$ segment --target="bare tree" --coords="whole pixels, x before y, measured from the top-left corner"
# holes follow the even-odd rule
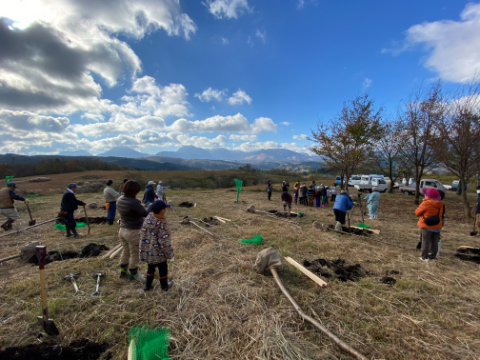
[[[348,187],[348,181],[349,175],[353,174],[359,165],[365,162],[369,157],[374,144],[379,138],[381,134],[381,121],[383,110],[381,107],[376,110],[373,100],[370,99],[368,93],[363,95],[358,96],[353,100],[345,102],[341,111],[336,118],[330,121],[329,124],[319,123],[316,132],[312,130],[312,136],[307,139],[316,143],[310,150],[320,156],[329,168],[338,170],[342,176],[341,189]],[[343,177],[347,179],[344,184]]]
[[[453,95],[447,106],[446,113],[439,123],[438,129],[440,134],[441,140],[438,144],[438,149],[442,163],[448,170],[459,178],[462,189],[462,196],[465,210],[465,214],[469,219],[471,216],[470,207],[467,196],[467,186],[469,182],[478,172],[478,168],[480,160],[480,87],[477,85],[470,86],[467,92],[460,91]]]
[[[390,191],[392,191],[395,183],[400,176],[402,168],[400,152],[402,144],[402,133],[400,124],[397,122],[388,122],[383,125],[381,136],[377,142],[375,148],[372,153],[370,161],[382,174],[388,174],[391,181],[390,184]]]
[[[420,182],[425,170],[437,162],[438,157],[436,144],[439,140],[437,125],[442,119],[444,115],[444,107],[441,82],[437,82],[427,91],[421,87],[413,96],[411,100],[400,108],[398,122],[401,133],[401,139],[400,154],[405,163],[415,169],[414,176],[416,184],[415,199],[414,201],[418,206],[420,197]]]

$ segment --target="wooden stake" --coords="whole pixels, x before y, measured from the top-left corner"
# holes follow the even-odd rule
[[[102,259],[104,259],[108,257],[119,248],[123,246],[120,244],[117,245],[111,249],[105,254],[102,257]]]
[[[298,263],[293,259],[290,257],[286,257],[285,260],[299,270],[308,277],[316,283],[322,288],[327,286],[327,283],[320,278],[309,270],[304,267]]]
[[[18,258],[22,257],[21,256],[20,254],[18,255],[12,256],[2,259],[0,259],[0,263],[4,262]]]
[[[225,223],[227,222],[222,219],[218,217],[212,217],[215,219],[223,223]]]
[[[330,338],[336,345],[353,356],[357,359],[363,360],[367,360],[367,358],[361,354],[345,343],[332,333],[326,328],[320,324],[315,320],[303,312],[302,310],[289,293],[284,286],[281,281],[275,268],[271,268],[271,272],[276,282],[280,289],[287,298],[291,303],[295,309],[303,319],[309,322],[324,334]]]
[[[113,258],[123,250],[123,247],[122,246],[120,247],[112,253],[109,257],[111,259]]]
[[[210,235],[214,238],[216,238],[218,237],[205,229],[201,227],[197,224],[192,221],[189,221],[189,223],[194,225],[198,228],[202,230]]]

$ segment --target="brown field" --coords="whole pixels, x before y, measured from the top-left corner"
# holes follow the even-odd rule
[[[257,252],[273,245],[284,256],[290,256],[299,262],[321,258],[332,260],[341,258],[352,264],[359,264],[369,273],[358,282],[330,280],[327,288],[321,288],[289,265],[280,274],[282,281],[303,310],[369,359],[480,359],[480,266],[454,257],[455,249],[461,245],[480,247],[480,239],[469,236],[473,223],[464,219],[460,198],[451,192],[446,197],[446,224],[442,233],[442,252],[437,263],[423,263],[418,260],[419,253],[415,249],[419,237],[412,196],[382,193],[378,221],[366,220],[367,224],[382,231],[377,239],[401,246],[400,248],[358,237],[323,232],[312,227],[313,220],[334,224],[331,204],[325,209],[299,207],[305,214],[298,226],[246,211],[250,204],[261,210],[281,209],[280,192],[274,192],[272,202],[268,202],[262,186],[245,188],[240,195],[241,204],[235,204],[234,189],[169,191],[166,196],[176,204],[185,201],[197,202],[197,207],[188,209],[175,207],[175,213],[168,211],[176,260],[168,266],[175,285],[168,293],[161,292],[156,279],[154,292],[144,293],[142,281],[126,282],[119,279],[118,256],[114,259],[88,258],[54,262],[46,266],[50,315],[60,329],[60,335],[55,340],[48,337],[36,340],[40,330],[35,317],[41,314],[38,268],[14,260],[0,264],[0,318],[10,316],[0,326],[0,348],[50,341],[65,345],[74,340],[85,338],[109,344],[108,354],[114,359],[126,359],[128,331],[133,324],[146,324],[171,328],[170,359],[351,359],[349,355],[342,352],[327,338],[301,319],[280,291],[271,276],[256,274],[253,265]],[[87,237],[85,228],[78,230],[85,235],[82,239],[68,240],[50,224],[24,233],[0,239],[0,258],[17,254],[21,246],[29,241],[39,241],[51,250],[80,250],[90,242],[113,246],[117,244],[117,226],[92,225],[91,235]],[[59,208],[60,196],[56,191],[68,183],[90,173],[51,175],[52,181],[43,183],[22,183],[22,189],[35,190],[51,195],[33,198],[31,202],[34,216],[38,222],[54,218]],[[217,241],[190,225],[181,225],[178,221],[185,215],[201,218],[218,215],[233,221],[207,229],[220,237]],[[78,286],[87,293],[82,297],[73,297],[73,286],[61,278],[69,272],[82,272]],[[90,297],[96,284],[91,274],[100,270],[107,275],[100,288],[102,296],[96,299]],[[122,180],[126,172],[91,172],[102,179]],[[23,204],[17,204],[22,219],[15,223],[16,230],[28,225],[28,215]],[[77,195],[80,200],[102,204],[104,199],[100,193]],[[242,245],[238,241],[258,234],[264,236],[262,245]],[[390,270],[400,271],[393,286],[378,281]],[[360,210],[354,207],[351,224],[360,223]],[[105,210],[89,210],[89,216],[105,216]],[[146,273],[146,265],[141,265],[140,273]],[[476,195],[469,194],[474,204]]]

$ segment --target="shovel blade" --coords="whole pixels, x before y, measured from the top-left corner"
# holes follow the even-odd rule
[[[29,226],[32,226],[36,224],[36,220],[31,220],[33,221],[29,221]]]
[[[37,317],[38,322],[43,328],[48,335],[54,336],[59,335],[59,331],[54,322],[52,319],[48,319],[44,321],[43,317],[39,316],[40,317]]]

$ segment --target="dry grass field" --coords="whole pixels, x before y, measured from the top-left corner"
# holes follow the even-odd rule
[[[326,278],[329,287],[321,288],[288,264],[279,276],[302,309],[355,349],[370,359],[480,359],[480,265],[455,258],[455,249],[461,245],[480,247],[480,239],[469,236],[473,223],[464,219],[459,197],[451,193],[446,196],[446,224],[442,233],[442,251],[437,263],[425,263],[418,260],[419,253],[415,249],[419,236],[412,197],[399,194],[382,194],[378,221],[366,220],[367,224],[382,232],[372,238],[400,246],[396,247],[364,238],[320,231],[312,226],[313,220],[334,224],[331,204],[325,209],[298,207],[305,215],[298,226],[246,211],[251,204],[260,210],[282,209],[279,192],[274,192],[273,201],[267,202],[263,186],[244,188],[236,205],[234,189],[167,191],[167,198],[177,205],[185,200],[196,203],[194,208],[175,208],[168,212],[176,261],[168,265],[175,286],[168,292],[160,291],[157,279],[153,291],[145,294],[142,281],[127,282],[119,279],[119,256],[113,259],[87,258],[53,262],[46,266],[47,286],[50,315],[60,329],[60,337],[36,339],[41,330],[35,318],[41,314],[38,267],[14,260],[0,264],[0,320],[0,344],[1,348],[51,341],[63,345],[84,338],[109,345],[102,358],[127,359],[127,335],[132,325],[145,324],[171,328],[170,359],[351,359],[349,355],[342,352],[327,338],[301,319],[276,285],[271,275],[257,275],[253,266],[257,252],[272,245],[284,256],[290,256],[299,262],[321,258],[328,260],[344,259],[348,264],[359,264],[366,274],[358,281],[340,281]],[[30,241],[40,241],[49,250],[78,251],[91,242],[114,247],[117,243],[118,226],[92,225],[91,235],[87,237],[85,228],[79,230],[84,236],[78,239],[68,239],[50,224],[19,234],[0,239],[0,258],[18,254],[20,246]],[[60,195],[56,193],[31,199],[32,211],[38,222],[54,218],[59,209]],[[218,215],[233,221],[208,228],[218,239],[213,238],[190,225],[178,223],[186,215],[201,218]],[[72,179],[72,174],[63,174],[51,182],[22,185],[48,193],[48,189],[61,188]],[[78,282],[86,296],[73,297],[73,286],[62,277],[70,272],[82,272]],[[92,273],[102,271],[107,275],[100,287],[101,297],[91,298],[95,285]],[[17,204],[22,219],[15,223],[15,230],[28,226],[28,215],[23,204]],[[264,237],[261,245],[245,245],[237,242],[258,234]],[[102,194],[78,194],[82,201],[103,203]],[[396,271],[394,285],[383,284],[380,279],[392,270]],[[361,222],[359,207],[352,211],[352,225]],[[105,210],[88,210],[90,216],[105,216]],[[146,266],[142,265],[139,272],[145,274]]]

